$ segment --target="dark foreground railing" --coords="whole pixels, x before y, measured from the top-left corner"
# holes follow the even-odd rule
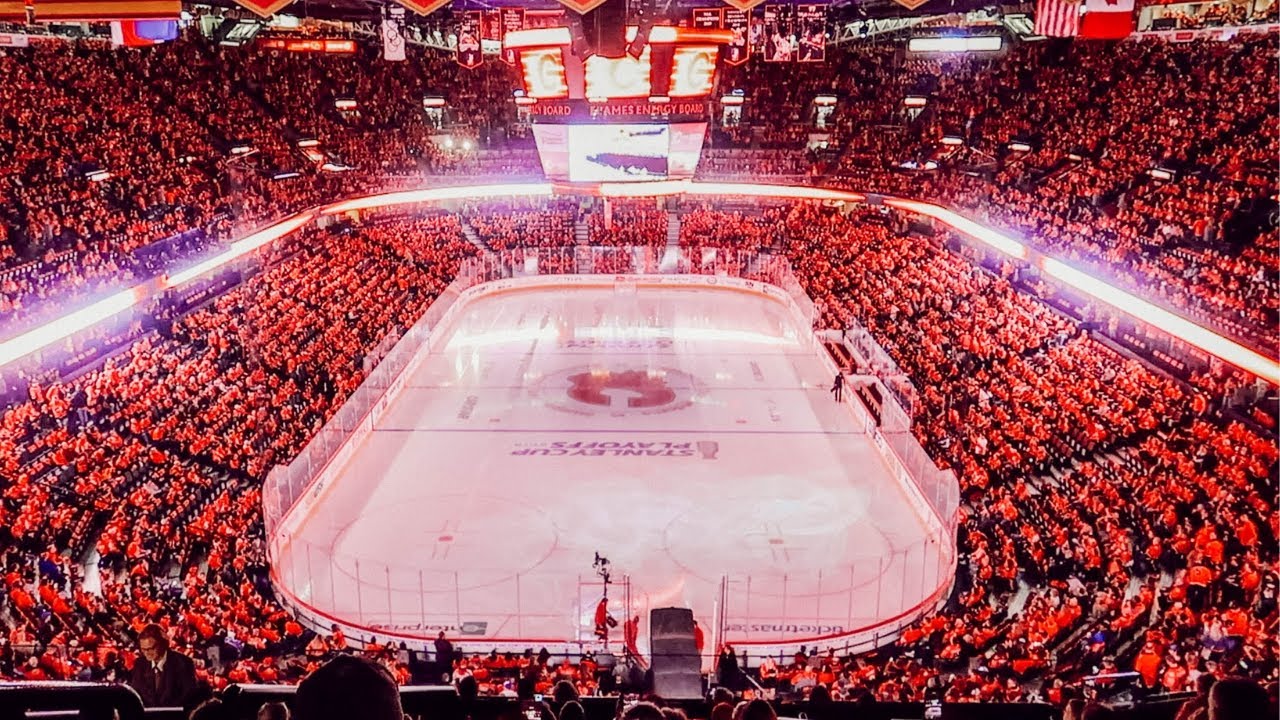
[[[0,720],[27,720],[31,718],[63,718],[75,720],[185,720],[187,712],[178,708],[143,709],[138,696],[126,686],[94,683],[0,683]],[[463,698],[451,687],[423,687],[403,687],[400,692],[405,712],[415,720],[524,720],[528,706],[515,698],[493,697]],[[925,706],[921,703],[778,702],[774,704],[780,719],[803,718],[810,720],[925,720]],[[1030,703],[1006,704],[963,703],[942,705],[941,720],[1058,720],[1062,714],[1050,705]],[[270,685],[233,685],[218,695],[234,720],[253,720],[259,707],[270,701],[292,702],[294,687]],[[1115,717],[1125,720],[1172,720],[1185,696],[1118,709]],[[620,703],[617,697],[589,697],[580,699],[588,720],[615,720]],[[691,719],[708,718],[711,709],[704,700],[671,701],[663,704],[684,710]]]

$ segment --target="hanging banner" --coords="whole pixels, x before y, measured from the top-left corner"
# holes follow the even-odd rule
[[[745,63],[750,55],[750,47],[748,43],[748,37],[750,25],[750,11],[729,8],[724,10],[723,19],[723,28],[733,31],[733,37],[724,50],[724,57],[727,64],[736,66]]]
[[[458,64],[469,69],[479,68],[483,61],[481,46],[481,11],[467,11],[462,13],[458,28],[456,54]]]
[[[752,55],[763,56],[765,51],[765,27],[763,18],[757,14],[746,10],[749,25],[748,30],[748,41],[749,53]]]
[[[792,62],[795,58],[793,6],[787,5],[771,5],[765,5],[764,16],[763,41],[764,60],[768,62]]]
[[[263,18],[269,18],[277,12],[293,2],[293,0],[233,0],[239,5],[251,11],[255,14]]]
[[[381,36],[384,60],[391,62],[401,62],[406,60],[406,45],[403,32],[405,8],[396,6],[385,6],[381,29]]]
[[[507,33],[519,31],[525,29],[526,12],[524,8],[500,8],[500,15],[501,25],[500,29],[503,48],[501,55],[502,61],[510,65],[515,65],[518,60],[518,51],[506,47],[505,40]]]
[[[699,29],[718,29],[722,27],[723,17],[721,8],[696,8],[691,11],[692,23],[693,27]]]
[[[181,14],[181,0],[38,0],[34,5],[35,21],[40,22],[132,20],[139,19],[168,19],[177,20]]]
[[[27,13],[25,0],[0,0],[0,22],[6,22],[20,24],[25,24],[27,19]]]
[[[580,14],[585,14],[598,7],[609,0],[556,0],[561,4],[570,9]]]
[[[726,3],[736,9],[748,11],[764,2],[764,0],[725,0]]]
[[[898,4],[910,10],[913,10],[927,3],[930,0],[893,0]]]
[[[453,0],[396,0],[394,1],[420,15],[427,15],[450,3]]]
[[[483,41],[491,41],[500,42],[502,38],[501,21],[501,11],[498,9],[482,10],[481,31],[481,37]]]
[[[798,61],[803,62],[824,62],[826,58],[826,32],[828,4],[803,4],[796,6],[796,29]]]

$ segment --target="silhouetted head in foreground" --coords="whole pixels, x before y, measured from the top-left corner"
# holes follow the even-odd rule
[[[625,709],[621,716],[621,720],[665,720],[661,710],[655,703],[645,701],[636,703]]]
[[[294,702],[296,720],[350,720],[354,718],[365,720],[404,720],[397,683],[388,670],[371,660],[350,655],[339,655],[304,679],[298,687]]]
[[[1267,694],[1259,684],[1249,679],[1238,677],[1231,677],[1215,683],[1209,691],[1208,714],[1209,720],[1249,720],[1255,718],[1271,717]]]

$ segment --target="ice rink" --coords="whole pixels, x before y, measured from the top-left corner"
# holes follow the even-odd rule
[[[650,607],[690,606],[710,641],[786,642],[846,634],[900,615],[937,589],[942,568],[922,568],[925,539],[937,528],[912,505],[849,406],[833,401],[831,370],[785,304],[759,294],[718,288],[683,289],[640,285],[624,293],[610,287],[512,289],[471,300],[437,335],[390,407],[301,522],[288,548],[275,559],[280,580],[316,621],[429,639],[442,629],[469,648],[591,640],[593,611],[602,589],[591,565],[596,552],[612,562],[611,611],[621,622],[628,613],[641,616],[640,648]]]

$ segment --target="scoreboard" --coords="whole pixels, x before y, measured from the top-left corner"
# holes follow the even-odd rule
[[[653,27],[640,52],[611,58],[593,54],[583,59],[572,52],[572,35],[566,27],[507,32],[503,47],[517,55],[523,87],[523,104],[533,120],[533,131],[545,174],[552,180],[575,182],[647,181],[691,177],[696,169],[710,112],[708,100],[715,86],[719,49],[733,38],[730,30]],[[633,26],[625,30],[631,48],[639,30]]]

